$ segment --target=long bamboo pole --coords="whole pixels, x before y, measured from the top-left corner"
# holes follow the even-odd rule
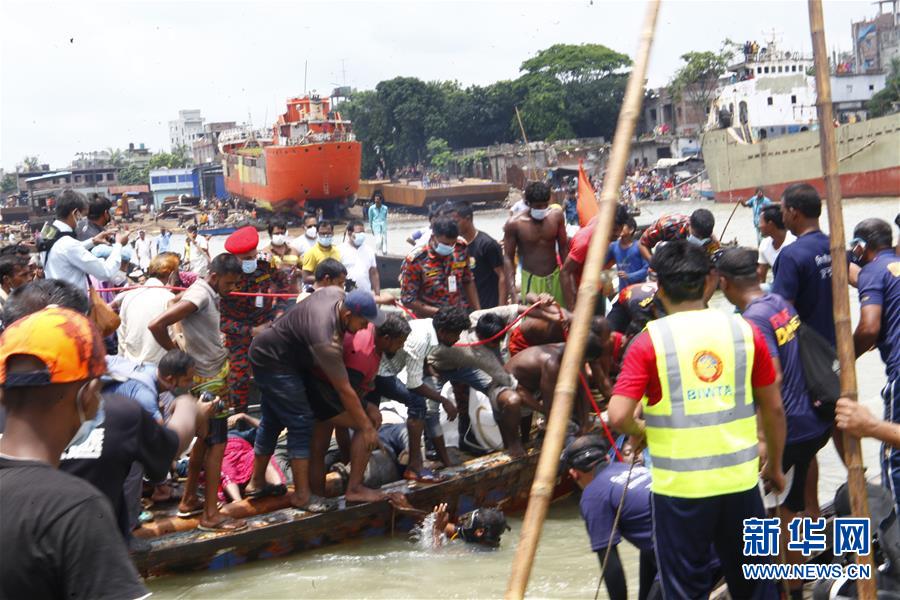
[[[525,146],[526,152],[531,170],[531,180],[538,180],[538,175],[535,162],[532,154],[518,107],[514,107],[518,123]]]
[[[843,215],[831,97],[830,74],[824,32],[824,20],[821,0],[808,0],[810,27],[814,55],[817,98],[816,104],[819,129],[821,157],[827,203],[831,246],[833,308],[840,373],[841,395],[857,402],[857,381],[855,367],[855,351],[851,331],[849,300],[848,271]],[[848,480],[852,514],[857,517],[869,517],[866,486],[859,439],[845,432],[843,436],[844,458],[848,471]],[[876,598],[875,578],[858,581],[858,594],[860,598]],[[866,556],[857,556],[857,564],[867,564],[874,575],[872,553]]]
[[[525,593],[542,528],[552,495],[569,416],[571,412],[576,391],[577,378],[584,359],[584,353],[599,286],[602,267],[613,223],[620,187],[623,181],[631,143],[641,108],[644,83],[661,0],[649,0],[635,62],[629,78],[613,141],[610,158],[599,201],[598,219],[587,254],[568,341],[563,357],[541,453],[527,507],[505,597],[510,600],[523,598]]]

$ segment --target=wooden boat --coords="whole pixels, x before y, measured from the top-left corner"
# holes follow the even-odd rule
[[[448,181],[426,187],[419,181],[364,180],[359,183],[358,198],[369,202],[376,192],[381,192],[387,204],[415,208],[420,208],[450,200],[477,203],[501,203],[508,197],[510,185],[479,179],[465,178],[467,179]]]
[[[248,529],[234,533],[213,533],[196,530],[196,519],[159,518],[137,530],[135,535],[151,541],[149,552],[132,555],[140,574],[147,577],[192,570],[223,569],[251,561],[276,557],[361,538],[393,534],[405,536],[417,522],[416,515],[394,508],[387,501],[348,506],[341,496],[339,510],[324,514],[315,514],[289,507],[287,496],[240,501],[224,507],[227,514],[248,519]],[[382,491],[404,493],[410,505],[428,513],[437,503],[446,502],[453,514],[461,514],[480,507],[501,505],[506,511],[524,508],[540,453],[533,448],[526,456],[514,459],[499,451],[442,471],[454,477],[444,482],[433,484],[416,484],[401,480],[384,486]],[[555,494],[563,497],[571,488],[571,480],[557,481]]]

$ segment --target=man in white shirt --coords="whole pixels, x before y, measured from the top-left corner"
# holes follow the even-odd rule
[[[149,324],[166,311],[169,303],[174,297],[174,293],[160,286],[170,285],[173,274],[177,273],[179,262],[178,254],[167,252],[156,256],[150,263],[148,269],[148,279],[142,289],[127,291],[121,296],[119,314],[121,322],[118,332],[118,354],[136,362],[157,364],[167,352],[156,340],[148,328]]]
[[[354,219],[348,223],[345,241],[339,248],[341,260],[347,270],[347,279],[353,281],[358,289],[369,292],[377,296],[380,292],[380,281],[374,251],[366,243],[365,227],[362,221]]]
[[[759,231],[763,238],[760,243],[758,251],[758,260],[757,275],[760,283],[765,284],[769,269],[773,268],[776,259],[783,248],[796,240],[795,236],[787,230],[784,224],[780,205],[773,204],[764,207],[759,217]]]
[[[75,238],[74,229],[78,221],[87,210],[88,205],[84,195],[68,188],[58,198],[56,208],[56,219],[51,226],[56,232],[51,248],[47,251],[44,268],[46,278],[65,281],[83,290],[87,290],[87,276],[92,275],[101,281],[112,280],[121,269],[121,247],[128,242],[129,234],[125,232],[116,233],[110,256],[102,260],[94,256],[90,251],[95,244],[105,243],[113,234],[109,232],[103,232],[88,240],[80,242]]]
[[[317,243],[318,229],[318,220],[315,214],[309,214],[304,217],[304,235],[298,236],[290,242],[290,246],[297,252],[298,256],[301,256]]]
[[[151,258],[153,244],[151,239],[146,236],[146,232],[143,230],[138,231],[138,237],[134,242],[134,246],[139,267],[143,270],[145,270],[149,267]]]
[[[190,266],[191,271],[195,272],[200,277],[207,277],[210,260],[208,240],[204,236],[199,234],[197,226],[192,224],[187,229],[183,258]]]

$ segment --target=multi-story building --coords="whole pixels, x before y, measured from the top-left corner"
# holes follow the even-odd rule
[[[866,73],[889,72],[891,67],[892,60],[900,57],[900,14],[897,0],[881,0],[877,2],[879,6],[879,14],[872,19],[851,24],[853,38],[855,69],[855,73]],[[889,5],[891,10],[883,11],[884,5]]]
[[[832,101],[835,118],[842,123],[855,122],[867,118],[867,104],[873,95],[884,89],[886,82],[886,73],[872,72],[870,73],[851,73],[832,75],[831,82]]]
[[[129,147],[124,152],[127,161],[132,164],[142,167],[148,165],[152,157],[151,151],[141,142],[136,148],[134,143],[129,143]]]
[[[202,137],[194,141],[192,147],[193,160],[195,164],[201,165],[220,161],[220,155],[218,142],[220,134],[225,131],[233,129],[237,126],[235,122],[212,122],[204,124]]]
[[[182,147],[186,148],[190,152],[193,147],[193,142],[200,139],[203,135],[203,130],[204,120],[199,109],[192,109],[190,110],[180,110],[178,119],[169,122],[169,138],[171,149],[174,151]]]

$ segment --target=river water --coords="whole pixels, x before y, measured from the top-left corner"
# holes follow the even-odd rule
[[[420,550],[403,535],[351,543],[277,560],[262,561],[221,572],[206,572],[156,579],[147,583],[156,598],[436,598],[498,598],[503,595],[521,527],[521,514],[508,518],[512,529],[504,538],[501,548],[495,551],[478,551],[459,543],[437,550]],[[545,524],[530,583],[529,596],[537,598],[592,598],[597,586],[599,567],[597,557],[591,551],[574,497],[553,504]],[[860,400],[879,415],[882,409],[879,392],[885,380],[884,369],[877,352],[869,352],[857,361]],[[867,217],[880,217],[891,223],[900,208],[899,198],[849,200],[844,203],[845,236],[849,241],[854,224]],[[717,236],[732,212],[732,206],[703,202],[643,203],[639,223],[649,222],[662,215],[674,212],[689,213],[697,207],[706,207],[715,214]],[[820,477],[819,488],[820,502],[826,501],[846,478],[846,472],[831,442],[819,453]],[[401,215],[389,223],[389,250],[393,253],[405,253],[409,247],[404,241],[412,231],[425,225],[424,218]],[[739,207],[723,238],[727,241],[735,238],[743,245],[755,246],[756,240],[749,209]],[[489,210],[475,213],[476,227],[499,239],[508,213],[504,210]],[[619,547],[628,572],[630,595],[637,595],[636,551],[625,542]],[[867,478],[878,472],[878,445],[870,440],[862,441]],[[858,318],[858,300],[854,289],[850,292],[851,313],[854,328]],[[731,311],[731,305],[718,293],[712,305]],[[827,214],[822,214],[822,228],[827,231]],[[214,249],[222,244],[220,237]]]

